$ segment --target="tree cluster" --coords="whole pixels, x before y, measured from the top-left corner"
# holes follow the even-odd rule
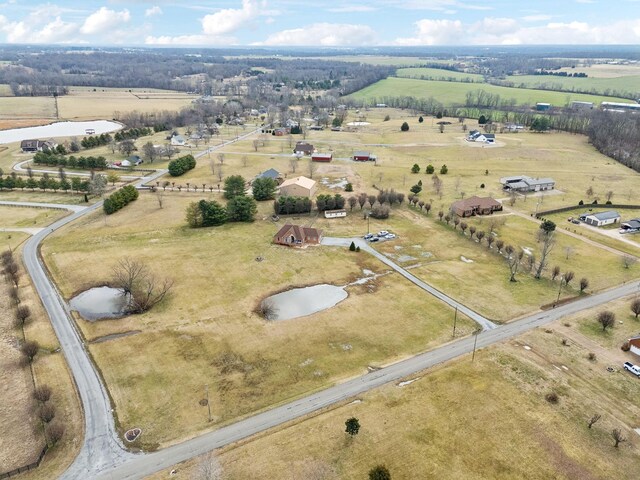
[[[136,314],[146,312],[162,301],[169,293],[173,286],[173,281],[169,279],[165,279],[161,281],[153,274],[145,264],[137,260],[125,256],[113,269],[113,275],[111,284],[116,288],[120,290],[122,294],[128,296],[128,303],[126,309],[127,313]]]
[[[258,178],[253,181],[252,186],[252,193],[255,200],[257,201],[274,200],[277,187],[277,183],[274,179],[270,178]]]
[[[34,155],[33,160],[34,164],[53,166],[74,168],[75,169],[103,169],[107,168],[106,158],[102,156],[93,157],[93,156],[83,157],[85,156],[76,157],[72,155],[67,158],[67,157],[50,152],[38,152]]]
[[[104,212],[108,215],[112,214],[121,209],[131,202],[136,200],[140,194],[135,187],[131,185],[128,185],[112,193],[109,197],[104,200],[103,207]]]
[[[319,212],[323,212],[327,210],[343,209],[345,205],[345,199],[342,195],[338,194],[333,195],[327,194],[321,194],[316,197],[316,207]]]
[[[191,155],[186,155],[178,158],[169,162],[168,167],[169,174],[174,177],[182,175],[196,166],[196,162],[195,158]]]
[[[312,201],[306,197],[285,196],[281,196],[276,200],[274,202],[274,212],[278,215],[283,215],[307,213],[311,212],[312,206]]]
[[[151,135],[153,133],[153,129],[146,127],[142,127],[138,128],[131,128],[117,131],[114,135],[114,141],[119,142],[125,140],[134,140],[140,137],[145,136]]]
[[[88,149],[97,147],[107,145],[113,141],[113,137],[108,133],[104,133],[99,135],[85,137],[81,140],[80,144],[83,148]]]
[[[37,188],[43,191],[50,190],[56,191],[61,190],[65,191],[89,192],[91,184],[89,180],[84,180],[78,177],[72,177],[70,182],[65,176],[58,181],[47,173],[38,178],[32,177],[24,178],[13,173],[11,175],[4,178],[0,176],[0,190],[4,189],[8,190],[29,188],[33,191]]]
[[[633,113],[608,112],[594,111],[591,118],[591,122],[587,130],[590,143],[599,151],[640,173],[640,116]]]

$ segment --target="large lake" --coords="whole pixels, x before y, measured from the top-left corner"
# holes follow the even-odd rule
[[[82,137],[86,135],[86,130],[91,129],[95,130],[95,134],[109,133],[121,129],[122,125],[113,121],[97,120],[97,121],[69,122],[58,122],[43,126],[20,128],[5,130],[0,130],[0,144],[3,144],[22,141],[22,140],[37,139],[45,140],[50,138],[75,136]]]

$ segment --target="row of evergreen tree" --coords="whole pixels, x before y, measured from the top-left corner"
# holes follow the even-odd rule
[[[39,189],[43,191],[50,190],[56,191],[61,190],[65,192],[69,191],[84,192],[89,192],[90,188],[90,181],[82,179],[78,177],[72,177],[71,180],[66,178],[59,180],[46,174],[38,178],[31,177],[25,178],[18,176],[14,176],[0,177],[0,190],[29,189],[33,191]]]
[[[35,164],[42,165],[83,169],[103,169],[107,168],[107,162],[105,157],[101,156],[96,157],[92,156],[84,157],[85,156],[76,157],[72,155],[67,157],[48,151],[41,152],[37,152],[34,156],[33,161]]]
[[[104,200],[103,207],[104,212],[108,215],[112,214],[121,209],[131,202],[136,200],[138,198],[139,194],[138,190],[132,185],[128,185],[112,193],[109,197]]]
[[[170,175],[174,177],[182,175],[196,166],[196,161],[194,157],[190,155],[183,156],[169,162],[168,169]]]

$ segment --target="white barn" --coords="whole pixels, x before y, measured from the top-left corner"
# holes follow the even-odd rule
[[[618,223],[621,217],[616,211],[604,211],[606,212],[592,213],[585,213],[580,215],[579,219],[584,222],[590,225],[598,227]]]

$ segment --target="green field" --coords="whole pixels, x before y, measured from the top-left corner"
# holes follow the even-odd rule
[[[572,101],[585,101],[599,104],[603,101],[622,102],[629,102],[626,99],[585,94],[514,88],[489,85],[480,85],[472,83],[421,80],[415,79],[391,77],[378,82],[348,96],[357,101],[363,101],[373,103],[386,97],[409,96],[426,99],[432,97],[445,105],[465,105],[466,93],[481,89],[491,94],[498,95],[504,100],[514,99],[517,105],[534,105],[538,102],[550,103],[555,106],[566,106]]]
[[[640,75],[609,78],[591,78],[593,77],[582,78],[534,75],[524,75],[522,76],[508,76],[506,80],[513,83],[515,87],[528,88],[543,88],[553,90],[572,90],[586,92],[591,92],[595,94],[605,95],[614,93],[621,94],[624,92],[628,92],[636,98],[640,98]],[[400,76],[411,76],[409,75],[399,75]]]
[[[484,83],[484,76],[477,74],[471,74],[460,72],[434,68],[401,68],[397,70],[396,74],[398,77],[431,80],[458,81],[467,81],[479,83]]]

